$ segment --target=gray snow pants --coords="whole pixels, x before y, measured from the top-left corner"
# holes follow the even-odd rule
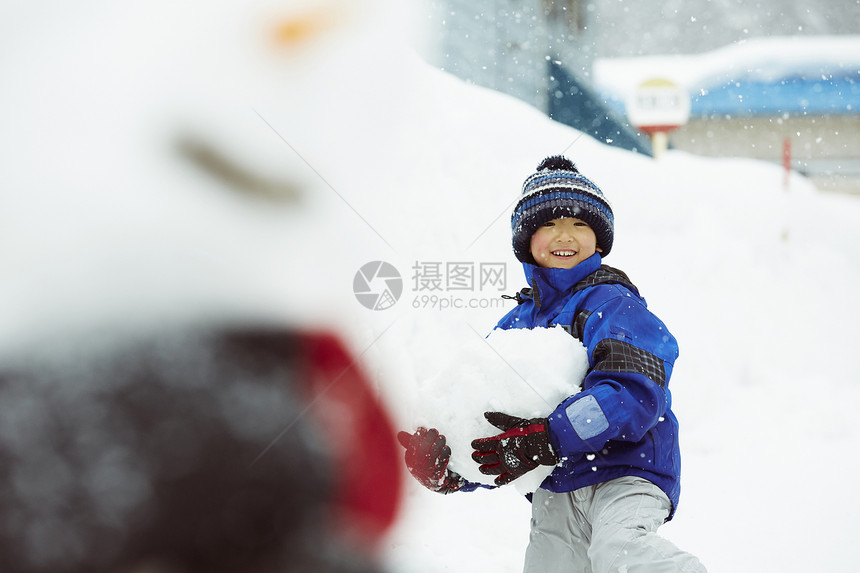
[[[670,542],[656,534],[657,528],[664,522],[670,511],[670,501],[660,489],[644,478],[624,477],[571,492],[556,493],[540,488],[533,495],[530,542],[526,551],[524,573],[653,573],[686,572],[705,573],[705,568],[696,557],[680,550]]]

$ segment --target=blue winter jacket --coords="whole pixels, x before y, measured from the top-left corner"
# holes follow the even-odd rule
[[[496,328],[504,329],[561,326],[582,342],[587,349],[589,368],[584,380],[571,380],[571,387],[580,386],[581,391],[565,400],[548,416],[550,440],[561,461],[540,487],[556,492],[566,492],[625,476],[637,476],[647,479],[662,489],[672,502],[671,518],[679,499],[680,458],[677,421],[671,410],[671,396],[667,385],[678,353],[676,340],[661,321],[647,309],[646,303],[624,273],[603,264],[599,253],[570,269],[545,268],[524,264],[526,277],[531,287],[518,294],[519,304],[500,320]]]

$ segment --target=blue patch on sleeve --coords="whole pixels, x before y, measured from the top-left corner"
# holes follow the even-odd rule
[[[575,401],[566,408],[565,412],[574,430],[581,440],[586,440],[595,437],[609,428],[609,423],[604,413],[596,399],[593,396],[589,395]]]

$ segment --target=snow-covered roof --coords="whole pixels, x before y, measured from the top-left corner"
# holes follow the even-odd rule
[[[641,83],[651,78],[665,78],[687,89],[692,96],[692,115],[706,115],[715,113],[754,114],[779,112],[832,113],[856,113],[860,106],[860,36],[821,36],[817,37],[786,37],[753,39],[732,44],[710,52],[699,54],[608,59],[597,59],[594,65],[595,83],[604,96],[619,107]]]

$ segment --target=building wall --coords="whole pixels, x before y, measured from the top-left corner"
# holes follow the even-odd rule
[[[699,155],[715,157],[742,157],[759,159],[778,163],[782,163],[783,143],[787,138],[791,146],[792,169],[806,175],[822,190],[860,193],[860,115],[790,115],[781,117],[691,118],[688,124],[670,133],[670,143],[674,148]]]
[[[511,95],[543,111],[548,109],[548,61],[558,61],[575,72],[590,74],[591,51],[584,0],[431,0],[428,9],[433,42],[425,56],[429,62],[466,81]]]
[[[469,82],[514,96],[541,109],[545,96],[541,88],[545,74],[545,45],[539,40],[545,36],[544,18],[538,16],[542,0],[494,0],[490,2],[477,2],[465,0],[439,0],[432,3],[432,25],[439,31],[434,36],[436,45],[432,46],[427,58],[431,63]]]

